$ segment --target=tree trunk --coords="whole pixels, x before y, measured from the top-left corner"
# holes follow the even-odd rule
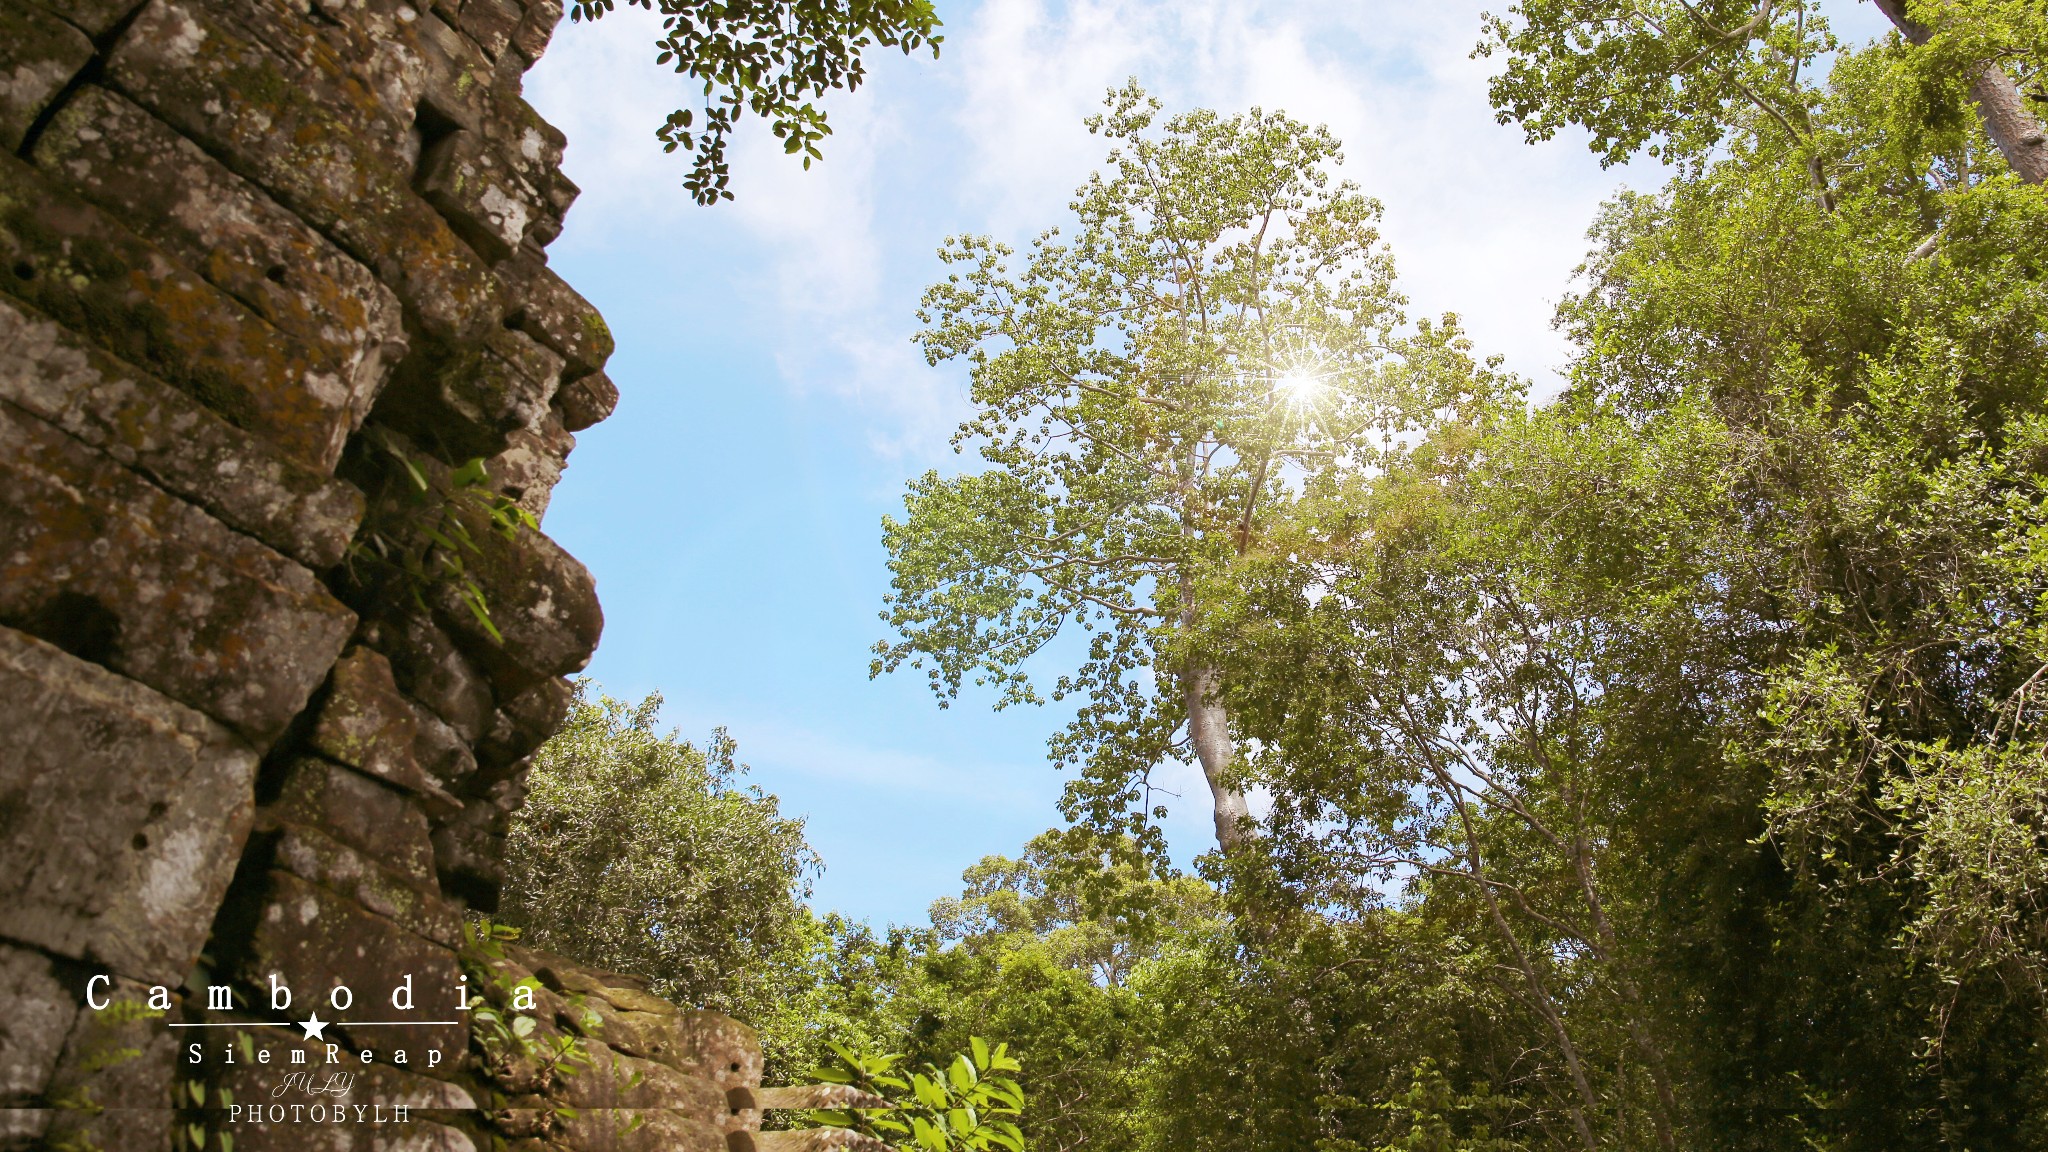
[[[2001,67],[1988,63],[1974,77],[1971,90],[1990,137],[2015,173],[2027,184],[2048,183],[2048,136],[2027,107],[2017,85]],[[1915,45],[1927,43],[1931,31],[1906,15],[1904,0],[1873,0],[1907,40]]]
[[[1581,1057],[1552,995],[1500,907],[1498,897],[1488,879],[1478,845],[1472,816],[1459,784],[1438,764],[1429,766],[1439,785],[1455,805],[1464,839],[1464,851],[1470,876],[1484,901],[1493,926],[1509,948],[1527,984],[1530,1002],[1553,1032],[1579,1100],[1570,1110],[1575,1129],[1588,1152],[1597,1152],[1598,1144],[1590,1125],[1590,1117],[1598,1112],[1598,1101],[1590,1086]]]
[[[1195,667],[1185,673],[1186,705],[1191,741],[1212,794],[1215,828],[1219,845],[1227,851],[1240,843],[1244,834],[1240,823],[1249,813],[1244,795],[1225,783],[1223,778],[1234,757],[1234,748],[1229,734],[1227,711],[1216,698],[1219,685],[1216,669],[1209,667]]]
[[[1660,1148],[1673,1152],[1677,1147],[1672,1124],[1677,1112],[1677,1104],[1662,1051],[1648,1030],[1646,1000],[1622,964],[1617,933],[1606,913],[1593,881],[1589,856],[1583,837],[1575,834],[1573,844],[1573,867],[1601,943],[1596,955],[1605,965],[1631,1010],[1625,1026],[1648,1064],[1659,1107],[1653,1118]]]

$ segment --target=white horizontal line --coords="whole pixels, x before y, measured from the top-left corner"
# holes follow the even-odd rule
[[[458,1025],[466,1022],[457,1020],[435,1020],[431,1021],[330,1021],[323,1022],[329,1026],[342,1025],[352,1027],[375,1026],[442,1025]],[[230,1021],[232,1022],[169,1023],[168,1027],[177,1028],[208,1027],[249,1027],[253,1026],[294,1027],[304,1027],[300,1022],[287,1022],[268,1024],[249,1021]]]

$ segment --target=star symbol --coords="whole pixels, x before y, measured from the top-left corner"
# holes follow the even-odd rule
[[[304,1031],[304,1040],[325,1040],[323,1030],[330,1022],[322,1022],[315,1011],[308,1020],[299,1024]]]

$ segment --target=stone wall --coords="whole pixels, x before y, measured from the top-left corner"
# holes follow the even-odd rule
[[[547,267],[545,252],[577,190],[559,171],[564,139],[520,98],[521,81],[562,17],[558,0],[0,0],[0,775],[0,1146],[67,1148],[753,1148],[759,1117],[759,1048],[743,1025],[662,1003],[636,982],[493,942],[465,943],[465,913],[494,910],[507,818],[520,802],[528,755],[556,728],[602,624],[591,576],[511,508],[541,516],[579,431],[608,415],[618,395],[602,371],[613,341],[597,312]],[[356,1085],[345,1103],[408,1107],[405,1124],[237,1120],[234,1105],[270,1104],[294,1048],[330,1065],[338,1038]],[[496,1007],[497,1031],[463,1004],[474,994]],[[327,1010],[331,1033],[279,1021]],[[396,1010],[402,985],[438,1007]],[[580,1039],[570,1060],[548,1056],[560,1039]],[[361,1008],[331,1011],[344,984]]]

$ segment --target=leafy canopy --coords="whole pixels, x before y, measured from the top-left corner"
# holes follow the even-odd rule
[[[966,361],[977,412],[954,436],[956,450],[975,449],[982,469],[948,478],[931,471],[909,485],[905,519],[884,519],[893,585],[884,616],[900,639],[877,644],[873,672],[923,667],[943,706],[969,678],[998,691],[998,706],[1043,700],[1026,666],[1063,635],[1085,634],[1082,658],[1053,684],[1052,697],[1083,696],[1079,718],[1054,744],[1057,759],[1088,766],[1067,805],[1114,826],[1135,806],[1143,824],[1145,774],[1165,756],[1188,756],[1186,685],[1214,671],[1212,657],[1187,645],[1190,632],[1239,558],[1261,546],[1268,524],[1311,476],[1370,467],[1382,436],[1398,433],[1420,391],[1397,386],[1403,376],[1472,375],[1453,325],[1404,337],[1391,261],[1379,241],[1380,204],[1329,172],[1342,158],[1332,134],[1259,109],[1228,118],[1203,109],[1158,120],[1160,105],[1133,82],[1114,93],[1088,127],[1112,144],[1105,167],[1076,191],[1071,238],[1055,228],[1036,238],[1025,257],[987,237],[953,237],[939,255],[955,271],[925,292],[918,341],[930,362]]]
[[[1820,99],[1812,61],[1838,46],[1810,2],[1731,0],[1523,0],[1503,16],[1485,16],[1485,36],[1474,55],[1507,57],[1502,71],[1491,80],[1489,93],[1500,123],[1520,123],[1531,143],[1549,139],[1565,125],[1579,125],[1591,134],[1590,146],[1608,166],[1643,150],[1672,161],[1698,161],[1724,140],[1731,127],[1754,129],[1761,122],[1803,144],[1811,135],[1811,116]]]
[[[821,864],[804,839],[803,820],[781,816],[776,799],[742,783],[735,745],[720,729],[705,749],[658,730],[659,694],[632,705],[593,692],[588,680],[579,682],[566,725],[534,757],[525,804],[515,815],[508,839],[502,917],[521,932],[525,943],[607,968],[647,975],[658,993],[683,1003],[713,1005],[767,1025],[804,974],[818,931],[803,901]]]
[[[907,55],[927,46],[936,58],[943,38],[937,31],[941,23],[931,0],[627,0],[631,4],[660,11],[664,18],[656,62],[702,83],[703,106],[674,110],[656,134],[667,152],[692,149],[693,166],[683,185],[700,205],[731,198],[726,150],[729,136],[747,112],[765,118],[789,155],[800,155],[805,168],[823,156],[818,144],[831,132],[825,112],[812,102],[833,90],[856,90],[866,78],[865,51],[871,47],[898,48]],[[572,0],[572,21],[595,20],[614,9],[616,0]]]

